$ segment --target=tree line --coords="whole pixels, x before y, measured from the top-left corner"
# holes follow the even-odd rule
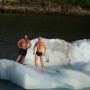
[[[11,3],[24,4],[30,4],[31,2],[44,3],[51,2],[52,3],[65,4],[70,4],[83,6],[90,7],[90,0],[2,0],[3,3]]]

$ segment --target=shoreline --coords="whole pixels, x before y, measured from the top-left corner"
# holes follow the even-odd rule
[[[63,5],[56,3],[49,3],[43,4],[37,3],[33,2],[35,3],[31,3],[28,5],[29,4],[24,5],[14,4],[16,5],[12,4],[0,4],[0,13],[9,13],[18,14],[22,14],[37,15],[62,15],[77,16],[89,16],[90,18],[90,9],[87,9],[77,5],[63,4]]]

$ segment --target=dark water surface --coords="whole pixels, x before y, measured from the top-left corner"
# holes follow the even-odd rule
[[[10,81],[4,80],[0,80],[0,90],[26,90],[21,87],[15,84]]]
[[[18,53],[17,41],[22,38],[23,38],[24,34],[28,34],[30,40],[31,40],[38,37],[40,35],[45,38],[57,38],[65,40],[69,42],[75,41],[76,40],[85,39],[89,39],[90,37],[90,18],[86,17],[80,17],[64,16],[38,16],[32,15],[34,16],[28,15],[22,15],[6,14],[0,14],[0,59],[4,58],[7,59],[12,60],[16,60]],[[2,80],[0,80],[0,89],[2,85],[3,87],[3,82],[4,84],[4,85],[8,85],[9,89],[2,89],[2,90],[18,90],[18,89],[15,89],[16,86],[20,90],[24,90],[23,89],[16,85],[12,84],[10,83],[12,82],[7,81],[5,81],[9,83],[7,84],[4,83],[6,82]],[[10,89],[11,87],[15,87],[12,89]],[[61,88],[57,89],[55,90],[61,90],[59,89]],[[69,90],[67,89],[62,89],[65,90]],[[86,90],[88,90],[87,88]]]

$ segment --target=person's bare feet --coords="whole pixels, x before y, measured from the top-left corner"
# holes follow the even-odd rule
[[[39,68],[35,68],[36,72],[38,69]]]
[[[46,72],[44,70],[43,68],[43,72]]]

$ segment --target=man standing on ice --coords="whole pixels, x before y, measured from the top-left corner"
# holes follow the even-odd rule
[[[43,73],[44,71],[44,67],[43,60],[43,56],[45,56],[46,51],[46,47],[44,42],[40,41],[42,40],[41,36],[39,36],[38,41],[39,42],[36,42],[33,49],[35,57],[35,62],[36,70],[35,68],[36,72],[38,70],[38,66],[37,61],[38,61],[38,57],[40,57],[40,59],[42,67]],[[42,50],[44,46],[44,55],[42,55]],[[35,53],[35,47],[37,47],[36,56]]]
[[[22,64],[24,64],[24,60],[27,53],[27,48],[28,50],[31,46],[31,43],[29,39],[28,41],[28,36],[26,35],[25,34],[24,38],[19,40],[18,43],[18,47],[20,48],[18,57],[17,58],[16,62],[18,62],[20,59],[22,55]],[[28,46],[29,43],[29,48]]]

